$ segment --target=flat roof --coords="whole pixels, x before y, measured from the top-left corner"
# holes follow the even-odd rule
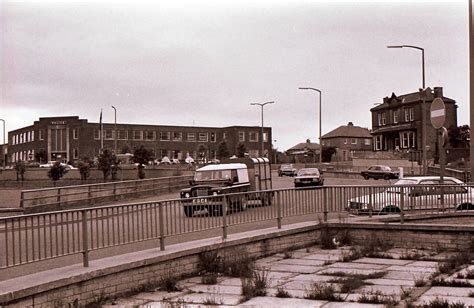
[[[240,169],[246,169],[247,167],[245,164],[241,163],[230,163],[226,164],[213,164],[207,165],[196,170],[196,171],[200,171],[219,170]]]

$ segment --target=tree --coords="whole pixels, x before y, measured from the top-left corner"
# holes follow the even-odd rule
[[[111,166],[118,164],[117,158],[116,157],[110,150],[106,149],[104,149],[98,158],[98,169],[103,171],[104,181],[107,180],[107,179],[111,172],[113,167]]]
[[[240,143],[238,143],[236,149],[237,154],[235,155],[240,158],[246,157],[245,156],[246,152],[247,154],[247,149],[244,144]]]
[[[54,184],[54,186],[56,186],[56,182],[68,172],[66,171],[68,171],[64,165],[63,165],[58,161],[56,162],[55,162],[48,172],[48,177],[52,179]]]
[[[20,177],[22,182],[24,179],[24,174],[26,170],[26,165],[24,161],[20,160],[19,160],[15,163],[14,168],[15,171],[16,169],[16,177],[18,182]]]
[[[330,162],[334,153],[336,153],[336,148],[334,147],[322,147],[322,158],[323,162]]]
[[[146,164],[147,165],[149,161],[153,161],[154,157],[153,152],[147,149],[142,145],[140,148],[134,150],[133,157],[133,161],[138,164],[138,177],[139,179],[143,179],[145,178],[145,174],[144,170]]]
[[[46,162],[47,162],[47,151],[44,149],[39,149],[35,154],[35,160],[41,163]]]
[[[470,143],[470,129],[469,125],[464,125],[457,127],[453,125],[448,128],[448,135],[449,143],[452,148],[468,148]]]
[[[77,165],[79,172],[81,176],[81,182],[85,181],[90,175],[90,170],[92,162],[92,161],[88,156],[84,156],[78,161]]]
[[[217,154],[218,158],[222,160],[222,159],[227,158],[231,155],[230,154],[227,144],[225,140],[224,140],[218,144]]]

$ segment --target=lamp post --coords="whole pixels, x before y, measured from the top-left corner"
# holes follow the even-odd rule
[[[117,155],[117,120],[117,116],[116,118],[117,112],[116,107],[112,106],[111,106],[114,110],[114,154]]]
[[[6,149],[6,136],[5,121],[4,119],[0,119],[3,123],[3,145],[2,149],[3,153],[2,152],[3,160],[3,168],[5,171],[6,167],[6,158],[7,156],[5,151]]]
[[[426,126],[425,128],[426,120],[425,109],[426,109],[425,105],[426,93],[424,93],[425,89],[425,72],[424,49],[420,47],[411,45],[391,45],[386,48],[409,48],[416,49],[421,51],[422,63],[422,85],[423,93],[421,94],[422,98],[422,103],[421,108],[422,116],[421,120],[422,124],[422,157],[423,175],[426,175],[427,171],[427,161],[426,138]]]
[[[322,146],[321,142],[322,130],[322,94],[321,90],[315,88],[307,87],[299,87],[300,90],[310,90],[317,91],[319,94],[319,145],[320,147],[319,160],[320,165],[322,162]]]
[[[260,103],[252,103],[249,105],[257,105],[261,107],[261,155],[263,158],[264,152],[264,128],[263,107],[268,104],[272,104],[275,102],[273,101],[268,101],[270,102]]]

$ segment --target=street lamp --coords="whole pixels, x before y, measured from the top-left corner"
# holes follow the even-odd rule
[[[321,90],[315,88],[307,87],[299,87],[300,90],[310,90],[317,91],[319,94],[319,144],[320,148],[319,163],[322,163],[322,145],[321,141],[322,131],[322,110],[321,112],[322,106],[322,95]]]
[[[422,103],[421,107],[422,117],[421,119],[422,123],[422,159],[423,171],[423,175],[426,175],[427,171],[427,162],[426,139],[426,130],[425,123],[426,125],[425,105],[426,93],[424,93],[422,93]],[[420,47],[411,45],[391,45],[386,48],[409,48],[416,49],[421,51],[422,61],[422,86],[423,92],[425,91],[425,80],[424,49]]]
[[[116,118],[117,112],[116,107],[112,106],[111,106],[114,110],[114,154],[117,155],[117,120],[116,122],[117,116]]]
[[[2,145],[3,154],[2,152],[3,158],[3,168],[5,171],[6,167],[6,160],[7,156],[5,151],[6,149],[6,136],[5,121],[4,119],[0,119],[3,123],[3,147]]]
[[[262,150],[261,154],[262,158],[264,154],[264,129],[263,112],[263,107],[268,104],[272,104],[275,102],[273,101],[269,101],[271,102],[259,103],[252,103],[249,105],[257,105],[261,107],[261,152]]]

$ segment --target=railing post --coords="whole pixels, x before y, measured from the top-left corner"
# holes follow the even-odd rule
[[[59,209],[61,206],[61,190],[59,187],[57,190],[57,205]]]
[[[275,199],[277,208],[277,223],[278,229],[281,229],[282,227],[282,213],[281,202],[280,202],[282,198],[280,198],[280,192],[282,191],[278,191],[277,190]]]
[[[372,186],[370,187],[369,188],[369,218],[373,217],[372,216],[373,202],[373,198],[374,190]]]
[[[404,187],[402,186],[400,186],[400,220],[402,225],[404,222],[404,214],[405,200]]]
[[[117,183],[115,181],[113,184],[113,190],[114,200],[116,201],[118,200],[116,186]]]
[[[88,194],[89,204],[91,205],[93,204],[92,195],[92,185],[89,185],[88,188]]]
[[[163,205],[160,201],[158,204],[158,210],[159,215],[158,219],[159,227],[159,234],[160,246],[160,250],[163,251],[165,250],[165,245],[164,226],[164,220],[163,209]]]
[[[23,191],[21,191],[21,195],[20,206],[22,208],[24,208],[24,204],[25,192]]]
[[[328,200],[327,193],[328,193],[328,189],[327,187],[323,187],[323,217],[324,222],[327,222],[328,218],[328,203],[327,205]]]
[[[222,212],[223,230],[223,240],[227,239],[227,213],[228,203],[229,201],[227,196],[223,196],[222,199]]]
[[[87,218],[87,210],[83,210],[81,211],[82,217],[82,241],[83,253],[83,266],[85,267],[89,267],[89,252],[88,241],[89,241],[88,237]]]

